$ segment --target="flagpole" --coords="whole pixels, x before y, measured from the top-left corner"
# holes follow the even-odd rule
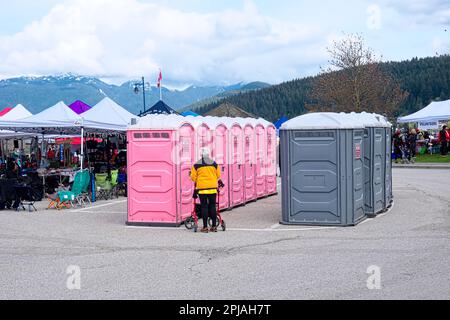
[[[162,78],[161,74],[162,76],[162,72],[160,69],[160,77],[159,75],[160,79],[159,81],[160,83],[160,87],[159,85],[160,91],[160,101],[162,101]]]

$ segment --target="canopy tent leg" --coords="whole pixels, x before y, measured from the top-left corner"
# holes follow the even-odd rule
[[[41,149],[41,158],[40,163],[41,161],[41,166],[42,168],[44,164],[44,160],[43,162],[45,153],[44,146],[44,133],[42,133]]]
[[[45,155],[44,146],[44,131],[42,134],[41,148],[41,152],[40,167],[42,168],[44,164],[44,153]],[[46,191],[45,178],[45,172],[42,177],[43,181],[43,190],[44,196]]]
[[[83,171],[84,157],[84,127],[81,127],[81,150],[80,161],[80,165],[81,171]]]
[[[21,139],[19,155],[20,168],[23,169],[23,165],[24,151],[24,144],[23,142],[24,138]]]
[[[5,163],[6,163],[5,158],[5,151],[4,144],[3,140],[0,141],[0,145],[2,156],[2,162]]]

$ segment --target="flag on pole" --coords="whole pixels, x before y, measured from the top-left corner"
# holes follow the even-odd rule
[[[157,84],[158,88],[161,88],[162,80],[163,80],[162,76],[162,72],[161,69],[158,77],[158,82]]]

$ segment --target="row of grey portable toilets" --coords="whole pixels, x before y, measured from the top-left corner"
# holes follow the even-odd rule
[[[381,115],[365,113],[313,113],[301,116],[286,122],[280,129],[280,162],[282,181],[282,223],[300,225],[321,225],[354,226],[368,217],[374,217],[388,210],[393,201],[392,185],[391,138],[392,125]]]

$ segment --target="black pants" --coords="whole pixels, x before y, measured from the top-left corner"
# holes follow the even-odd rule
[[[216,226],[217,221],[216,200],[216,194],[199,194],[200,201],[201,205],[201,210],[203,222],[203,227],[206,228],[208,227],[208,217],[211,217],[213,225],[214,226]]]
[[[412,157],[416,157],[416,144],[414,143],[412,143],[410,147],[410,156]]]
[[[443,156],[448,154],[448,142],[446,141],[442,141],[441,144],[441,155],[443,155]]]

